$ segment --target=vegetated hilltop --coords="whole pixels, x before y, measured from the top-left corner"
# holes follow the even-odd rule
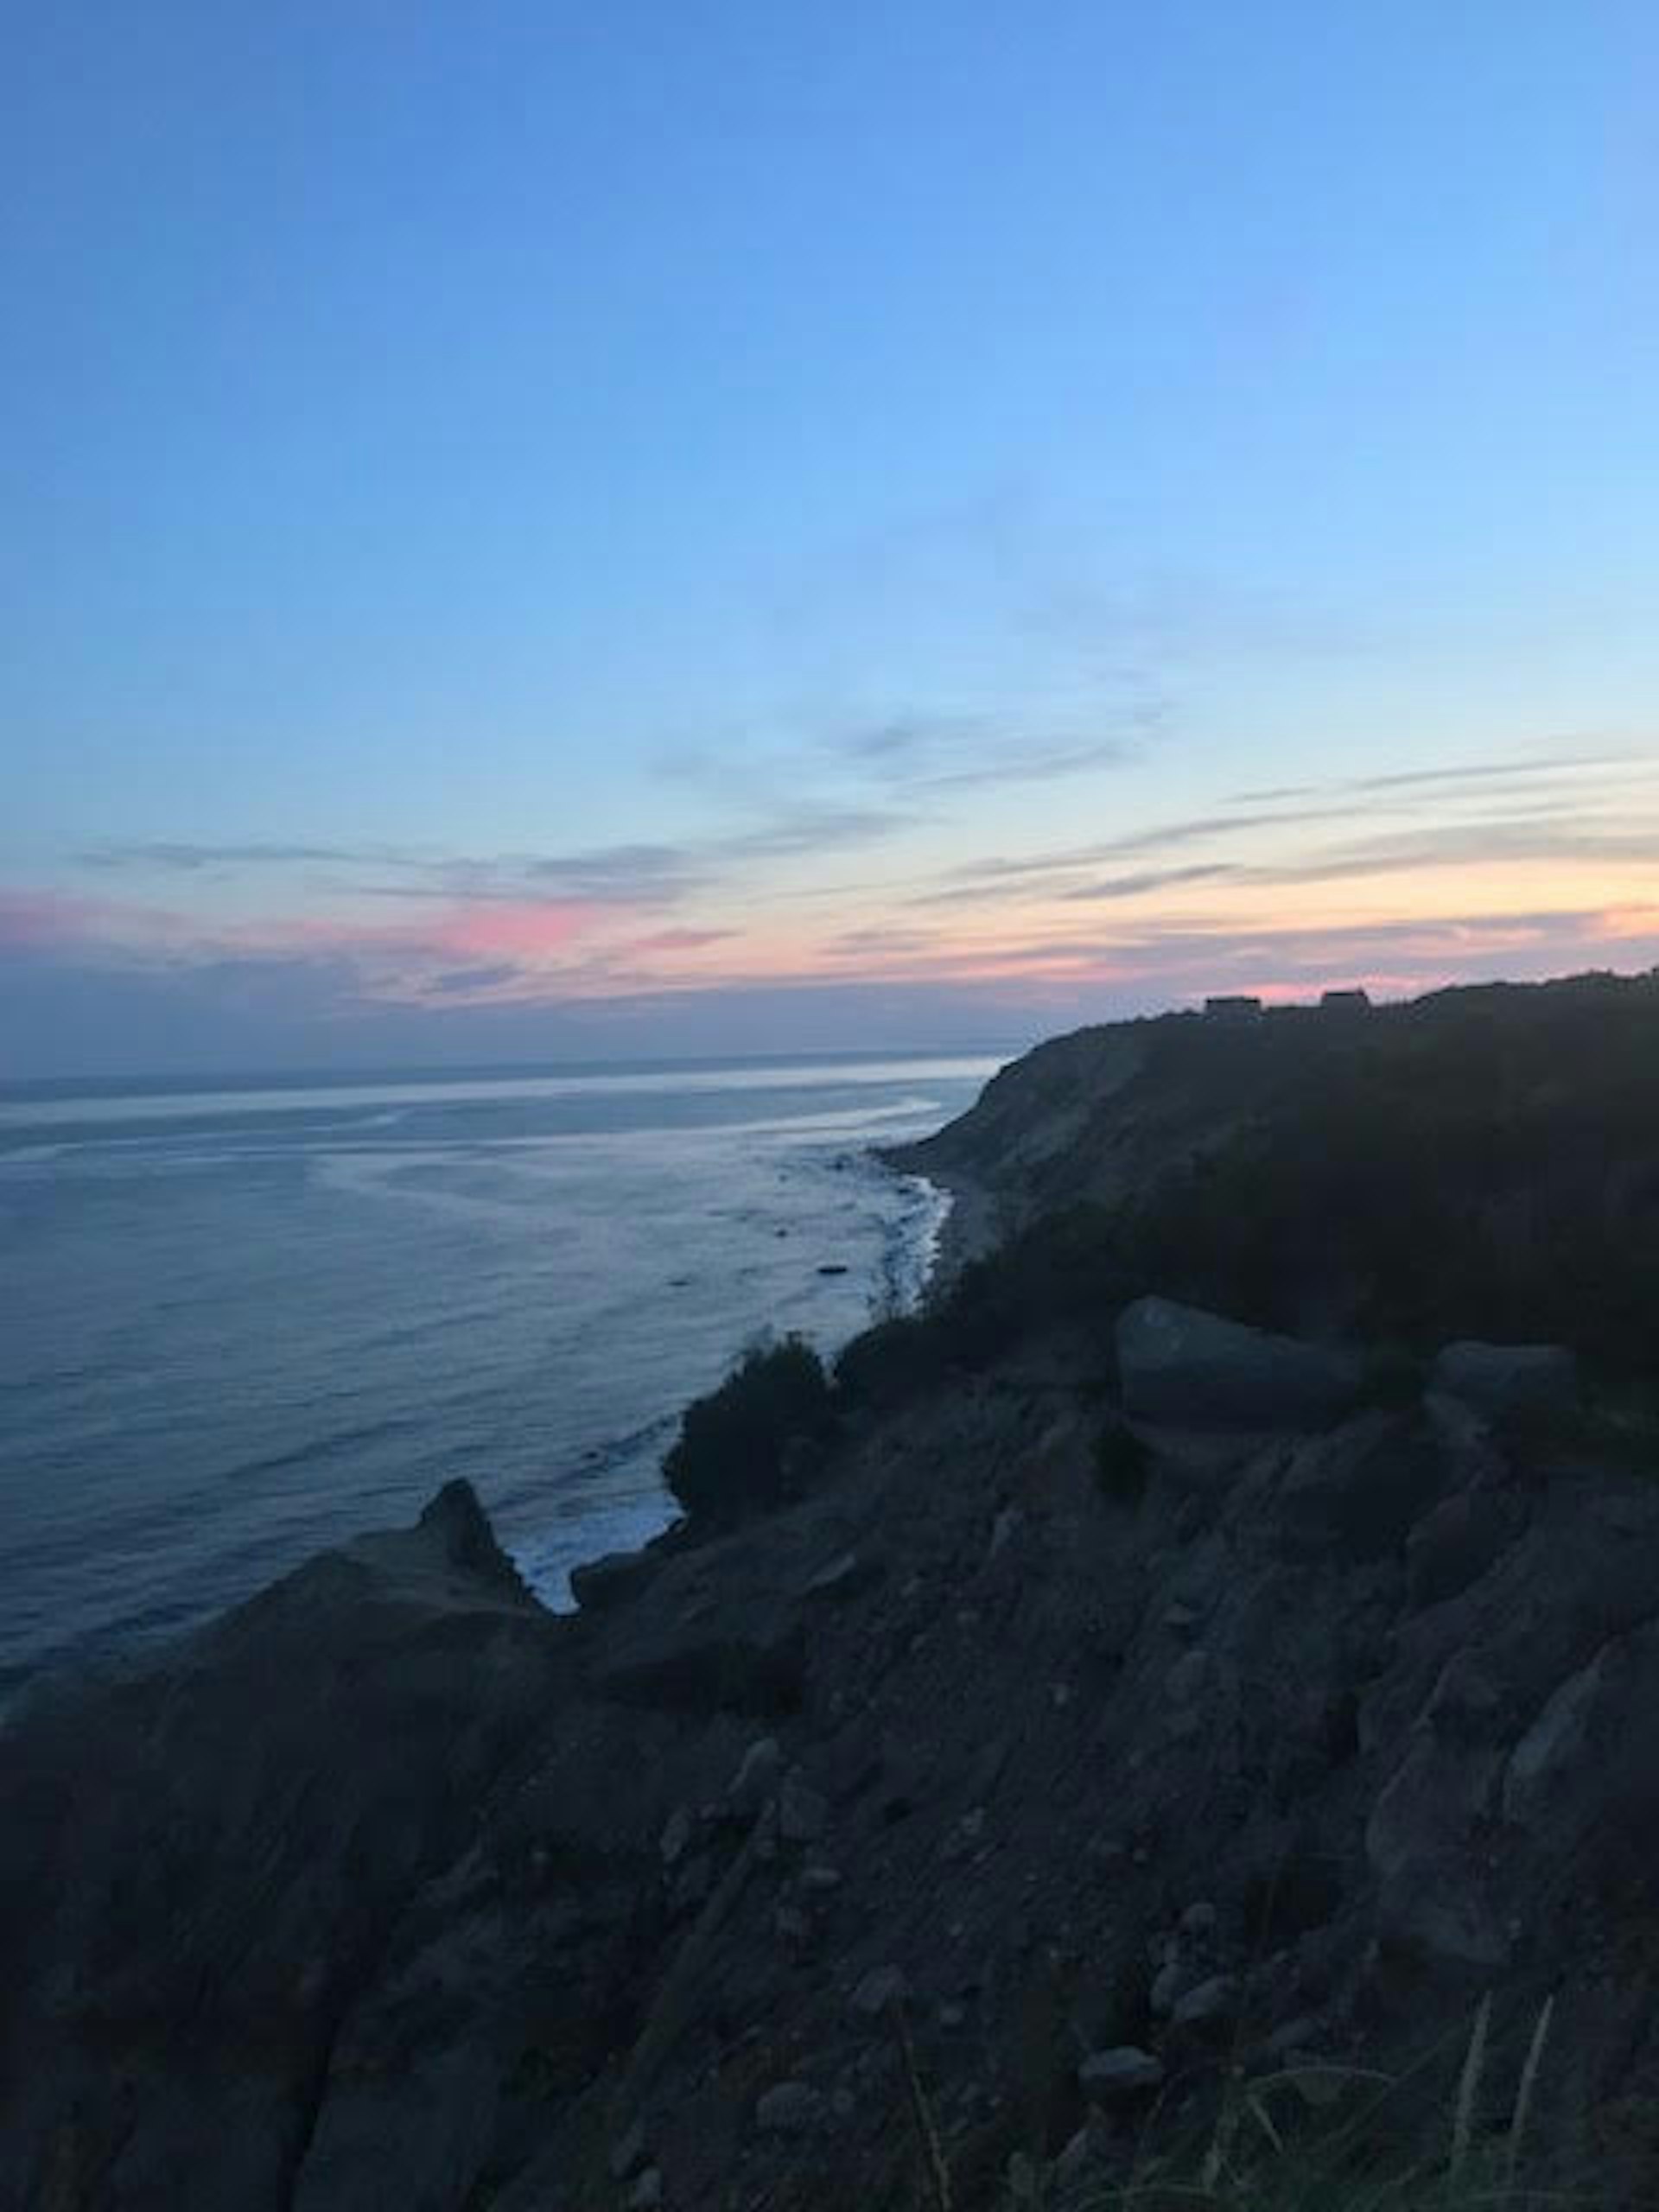
[[[856,1339],[827,1379],[798,1346],[757,1357],[688,1421],[671,1465],[689,1521],[643,1553],[586,1571],[578,1615],[554,1619],[526,1596],[465,1488],[447,1491],[413,1530],[325,1555],[129,1681],[45,1700],[0,1739],[0,2207],[62,2212],[555,2212],[1115,2204],[1401,2206],[1529,2202],[1540,2188],[1618,2208],[1659,2202],[1659,1485],[1620,1297],[1597,1296],[1554,1350],[1441,1345],[1494,1291],[1475,1257],[1519,1266],[1571,1189],[1652,1234],[1656,1010],[1651,987],[1593,983],[1529,994],[1459,994],[1336,1033],[1288,1015],[1234,1032],[1185,1020],[1085,1033],[1032,1055],[924,1155],[997,1192],[1018,1234],[919,1316]],[[1315,1316],[1310,1334],[1280,1339],[1172,1303],[1254,1258],[1192,1194],[1220,1187],[1306,1276],[1262,1281],[1258,1317]],[[1421,1233],[1419,1289],[1382,1268],[1387,1224],[1350,1183],[1365,1129]],[[1580,1405],[1574,1355],[1594,1344],[1613,1382]],[[1294,1188],[1299,1144],[1327,1206],[1327,1241]],[[1651,1258],[1620,1278],[1653,1311]],[[1529,1344],[1540,1313],[1504,1286]],[[1522,1279],[1555,1298],[1545,1252]]]
[[[1264,1325],[1431,1347],[1452,1334],[1566,1339],[1594,1363],[1639,1369],[1652,1355],[1654,1288],[1659,1271],[1659,979],[1592,976],[1548,984],[1460,988],[1368,1012],[1283,1007],[1248,1024],[1181,1015],[1085,1031],[1047,1043],[995,1077],[976,1108],[938,1136],[897,1155],[902,1164],[987,1190],[1004,1230],[1016,1232],[1087,1205],[1098,1210],[1090,1234],[1132,1284],[1192,1299]]]

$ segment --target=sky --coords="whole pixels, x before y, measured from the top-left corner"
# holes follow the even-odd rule
[[[55,9],[28,0],[9,14],[0,124],[0,1077],[1018,1044],[1053,1030],[1242,989],[1283,998],[1357,982],[1380,992],[1659,961],[1659,10],[1635,4],[999,0],[776,1],[152,0]]]

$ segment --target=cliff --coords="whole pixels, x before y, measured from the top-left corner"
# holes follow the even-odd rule
[[[878,1331],[841,1363],[835,1427],[785,1503],[590,1576],[582,1611],[556,1620],[527,1597],[464,1488],[446,1491],[416,1529],[323,1556],[128,1681],[41,1698],[0,1738],[0,2205],[62,2212],[790,2207],[1089,2204],[1126,2180],[1259,2205],[1319,2158],[1375,2176],[1461,2161],[1470,2189],[1550,2185],[1613,2205],[1651,2202],[1659,2166],[1659,2029],[1650,1999],[1659,1903],[1649,1846],[1659,1806],[1659,1480],[1636,1365],[1613,1356],[1586,1410],[1572,1351],[1375,1354],[1338,1323],[1377,1292],[1370,1247],[1319,1277],[1320,1338],[1270,1337],[1174,1303],[1215,1252],[1200,1234],[1140,1281],[1153,1185],[1237,1143],[1262,1160],[1359,1040],[1319,1039],[1303,1089],[1268,1024],[1190,1049],[1241,1054],[1197,1076],[1161,1060],[1157,1024],[1090,1033],[1034,1053],[923,1156],[978,1177],[1020,1236],[918,1322]],[[1619,1116],[1630,1068],[1654,1072],[1652,998],[1579,992],[1603,1052],[1576,1053],[1608,1142],[1571,1185],[1617,1173],[1634,1249],[1655,1188],[1654,1139]],[[1586,1093],[1541,1097],[1523,1070],[1503,1093],[1511,1135],[1550,1110],[1577,1133]],[[1449,1257],[1513,1219],[1507,1198],[1461,1215]],[[1492,1062],[1477,1006],[1450,1007],[1464,1061]],[[1506,1192],[1534,1150],[1491,1125]]]

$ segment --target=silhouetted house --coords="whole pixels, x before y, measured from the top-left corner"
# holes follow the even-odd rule
[[[1259,1020],[1263,1014],[1262,1001],[1253,995],[1212,995],[1206,998],[1204,1009],[1205,1020],[1229,1024],[1245,1024]]]
[[[1326,989],[1322,994],[1320,1002],[1321,1010],[1328,1013],[1354,1014],[1369,1013],[1371,1004],[1368,993],[1363,988]]]

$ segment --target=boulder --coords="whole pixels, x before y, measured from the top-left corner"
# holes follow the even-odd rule
[[[1576,1356],[1559,1344],[1506,1345],[1461,1340],[1444,1347],[1431,1364],[1431,1388],[1459,1400],[1491,1418],[1529,1414],[1572,1413],[1580,1404],[1580,1379]]]
[[[1123,1405],[1132,1417],[1202,1429],[1314,1429],[1327,1426],[1351,1405],[1363,1381],[1363,1364],[1357,1355],[1264,1332],[1158,1296],[1135,1300],[1120,1316],[1116,1337]]]

